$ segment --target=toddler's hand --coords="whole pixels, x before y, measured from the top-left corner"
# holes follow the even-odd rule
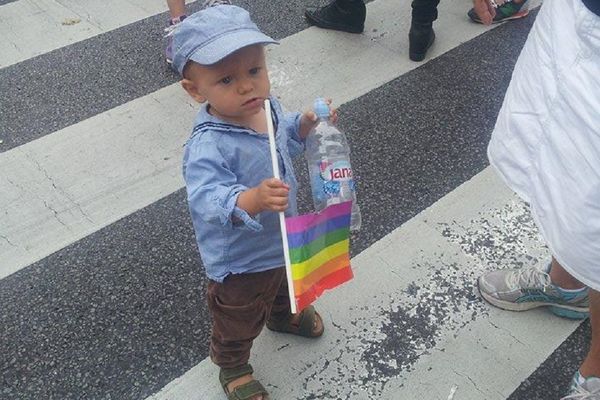
[[[261,182],[259,186],[256,187],[257,190],[256,197],[260,210],[267,210],[279,212],[285,211],[288,206],[289,186],[280,180],[275,178],[269,178]]]
[[[301,116],[300,125],[300,135],[302,139],[305,139],[308,135],[310,131],[316,125],[317,119],[317,115],[311,110],[306,112]],[[337,123],[338,116],[337,109],[330,107],[330,119],[333,123]],[[332,99],[328,98],[326,102],[329,106],[332,103]]]

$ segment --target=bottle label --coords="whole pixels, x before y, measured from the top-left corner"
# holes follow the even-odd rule
[[[318,164],[318,168],[319,172],[317,180],[318,182],[313,183],[313,197],[320,200],[337,198],[345,193],[348,195],[348,191],[342,191],[342,186],[345,186],[351,193],[355,191],[355,183],[353,179],[352,169],[348,161],[341,160],[334,162],[323,161]]]
[[[352,180],[352,170],[349,162],[345,161],[338,161],[333,163],[329,163],[323,160],[320,165],[321,176],[325,182],[332,181],[345,181]]]

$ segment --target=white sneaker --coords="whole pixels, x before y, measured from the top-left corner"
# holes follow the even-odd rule
[[[578,370],[574,376],[571,385],[569,393],[567,396],[562,398],[561,400],[600,400],[600,378],[594,377],[583,378]]]
[[[501,270],[486,273],[478,279],[478,288],[483,298],[493,305],[503,309],[515,311],[524,311],[539,307],[548,307],[554,314],[571,319],[586,319],[589,315],[589,306],[588,287],[577,290],[565,290],[553,284],[549,275],[550,265],[548,265],[544,271],[533,267],[517,269]]]

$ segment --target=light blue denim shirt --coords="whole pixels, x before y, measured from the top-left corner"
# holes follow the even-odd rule
[[[204,105],[199,111],[191,137],[185,145],[183,164],[183,173],[186,184],[188,202],[198,246],[207,276],[214,281],[221,282],[230,274],[235,274],[264,271],[285,265],[278,213],[269,211],[261,212],[253,218],[236,205],[239,194],[248,189],[257,186],[264,180],[273,176],[268,136],[249,129],[227,123],[209,114]],[[290,186],[289,206],[285,213],[287,217],[297,214],[296,196],[298,187],[291,159],[304,151],[304,144],[299,135],[300,113],[284,114],[278,101],[270,97],[281,178]]]

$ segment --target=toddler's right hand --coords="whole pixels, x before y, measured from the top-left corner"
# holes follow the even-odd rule
[[[289,186],[280,180],[275,178],[264,179],[257,188],[256,198],[260,209],[273,211],[282,212],[286,210],[288,206]]]

